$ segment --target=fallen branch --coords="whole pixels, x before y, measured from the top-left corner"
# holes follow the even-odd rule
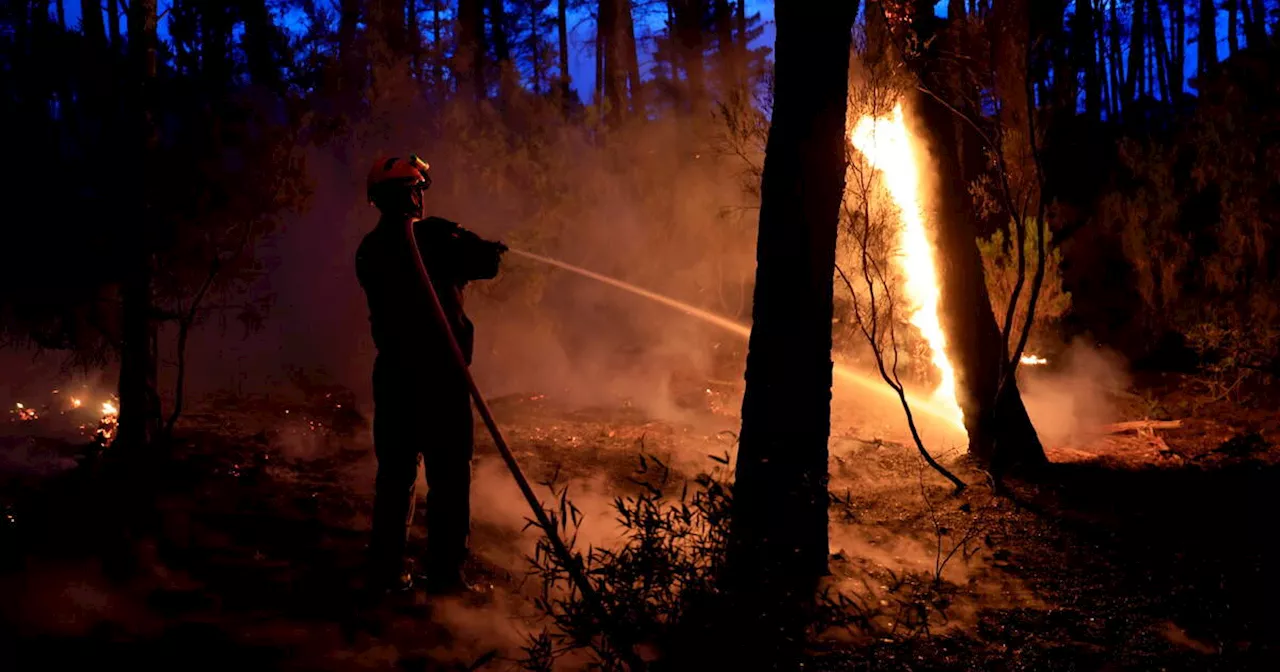
[[[1105,425],[1104,428],[1107,434],[1118,434],[1132,431],[1135,432],[1144,430],[1167,429],[1176,429],[1182,427],[1182,420],[1161,421],[1153,420],[1141,420],[1116,423]]]

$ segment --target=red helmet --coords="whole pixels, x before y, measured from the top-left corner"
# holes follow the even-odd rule
[[[429,165],[413,153],[408,158],[396,157],[381,157],[375,162],[368,175],[367,182],[367,196],[370,203],[375,203],[375,194],[383,187],[393,184],[397,184],[407,187],[416,187],[422,190],[429,188],[432,182],[429,172]]]

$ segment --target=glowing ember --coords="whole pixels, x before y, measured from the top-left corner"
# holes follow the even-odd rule
[[[1033,354],[1025,354],[1020,357],[1020,363],[1024,365],[1044,365],[1048,364],[1048,360]]]
[[[118,408],[113,401],[107,401],[102,403],[102,416],[95,434],[95,439],[104,444],[109,443],[115,434],[118,422]]]
[[[26,407],[23,403],[16,403],[14,412],[20,421],[30,421],[38,419],[39,415],[36,409]]]
[[[71,404],[73,408],[80,408],[82,405],[82,400],[78,398],[73,397],[71,400]]]
[[[956,401],[954,369],[946,354],[946,337],[939,319],[940,288],[937,276],[933,245],[927,228],[921,200],[920,169],[917,160],[916,142],[906,125],[901,104],[897,104],[889,117],[864,116],[857,121],[850,135],[851,144],[865,156],[870,165],[882,173],[889,194],[900,212],[897,262],[905,280],[903,289],[911,310],[909,322],[919,330],[931,349],[931,361],[940,374],[941,380],[934,396],[937,403],[949,412],[956,421],[962,421],[963,415]]]

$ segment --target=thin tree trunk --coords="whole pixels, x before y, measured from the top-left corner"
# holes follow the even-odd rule
[[[364,88],[366,82],[365,55],[358,47],[358,25],[361,19],[361,0],[341,0],[339,7],[338,42],[340,75],[339,88],[343,97],[349,101],[354,100]]]
[[[61,32],[66,32],[67,28],[65,10],[65,0],[56,0],[56,16],[57,24]]]
[[[1266,10],[1264,0],[1241,0],[1242,6],[1247,46],[1252,49],[1264,49],[1267,43],[1266,24]]]
[[[1159,0],[1150,0],[1148,8],[1148,17],[1150,21],[1152,41],[1154,48],[1154,57],[1156,72],[1156,78],[1161,100],[1166,102],[1170,101],[1171,82],[1172,78],[1169,65],[1170,61],[1163,14],[1161,10]]]
[[[135,191],[132,204],[136,211],[129,230],[134,239],[127,248],[126,267],[121,293],[122,307],[122,335],[119,386],[120,412],[116,442],[137,451],[155,438],[159,420],[158,398],[156,392],[155,326],[152,320],[152,263],[149,240],[153,224],[148,203],[150,197],[148,168],[157,140],[150,104],[151,90],[156,74],[156,0],[131,0],[129,16],[131,68],[138,89],[134,98],[133,123],[136,130],[135,159],[133,164],[139,171],[133,182]]]
[[[621,21],[622,52],[625,59],[625,66],[631,105],[633,114],[643,117],[646,112],[646,103],[643,89],[638,56],[638,50],[634,17],[634,8],[632,0],[619,0],[619,9]]]
[[[828,451],[832,375],[831,326],[835,253],[839,209],[845,180],[848,65],[856,3],[779,3],[776,10],[777,27],[774,106],[763,172],[752,330],[749,342],[740,444],[735,477],[730,554],[731,577],[738,589],[756,596],[768,622],[788,605],[811,598],[819,577],[828,571]],[[749,631],[740,642],[745,646],[761,645]]]
[[[1228,47],[1230,56],[1235,56],[1239,49],[1239,18],[1238,14],[1239,6],[1239,0],[1226,0],[1224,7],[1228,14]]]
[[[120,18],[120,5],[119,0],[107,0],[107,27],[111,45],[118,50],[121,45]]]
[[[212,88],[221,89],[229,84],[231,77],[228,43],[230,28],[230,18],[225,4],[219,0],[201,0],[200,13],[201,29],[200,56],[202,73]]]
[[[570,102],[572,94],[572,86],[569,65],[570,60],[567,23],[568,0],[557,0],[557,26],[559,69],[559,83],[562,100],[566,113],[570,108]]]
[[[445,50],[442,41],[442,20],[441,13],[443,0],[432,0],[432,46],[431,55],[433,79],[433,84],[436,88],[438,96],[442,98],[445,84],[443,71]]]
[[[1186,0],[1169,0],[1171,33],[1170,46],[1170,69],[1169,74],[1170,88],[1175,100],[1181,97],[1184,92],[1184,86],[1186,63]]]
[[[484,0],[459,0],[457,14],[457,40],[454,71],[459,81],[459,91],[464,96],[478,101],[487,97],[487,86],[485,74],[485,64],[486,42],[484,32]]]
[[[1122,116],[1126,104],[1131,98],[1132,94],[1130,82],[1125,73],[1123,55],[1123,42],[1121,38],[1121,25],[1118,14],[1118,7],[1119,0],[1110,0],[1110,18],[1108,32],[1110,43],[1110,56],[1114,113]]]
[[[419,9],[417,0],[404,0],[403,4],[405,13],[404,20],[406,35],[406,41],[413,77],[419,80],[422,76],[422,35],[419,17]]]
[[[1133,0],[1133,14],[1129,47],[1129,58],[1125,97],[1128,102],[1135,100],[1143,95],[1146,72],[1145,52],[1147,40],[1146,35],[1147,21],[1145,17],[1146,0]]]
[[[597,7],[597,43],[600,56],[600,81],[596,85],[606,109],[606,118],[611,126],[617,126],[621,121],[627,108],[625,94],[626,74],[623,70],[620,39],[620,0],[599,0]]]
[[[1197,72],[1198,77],[1203,78],[1218,64],[1218,53],[1217,22],[1218,12],[1214,0],[1200,0],[1199,5],[1198,27]]]
[[[246,57],[251,81],[272,91],[279,91],[281,86],[281,73],[272,48],[276,29],[264,0],[242,0],[243,17],[245,30],[244,37]]]
[[[81,0],[80,4],[81,12],[81,31],[92,47],[100,47],[106,43],[105,26],[100,0]]]
[[[1073,28],[1073,51],[1078,62],[1077,66],[1084,72],[1085,102],[1085,115],[1094,122],[1101,118],[1103,104],[1102,99],[1102,88],[1103,84],[1096,46],[1100,41],[1099,35],[1095,30],[1096,25],[1094,0],[1076,0],[1075,24]]]
[[[513,66],[511,54],[511,31],[503,0],[488,0],[489,28],[490,41],[493,45],[499,80],[499,102],[504,105],[511,100],[517,83],[518,74]]]

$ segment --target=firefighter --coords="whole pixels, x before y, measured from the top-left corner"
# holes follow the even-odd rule
[[[463,289],[469,281],[495,278],[505,245],[485,240],[449,220],[424,216],[424,196],[431,183],[428,165],[414,155],[379,159],[368,174],[368,200],[379,209],[382,217],[358,247],[356,272],[367,299],[376,356],[373,374],[374,404],[374,444],[377,466],[374,509],[369,554],[369,585],[376,590],[401,591],[412,588],[414,575],[404,553],[414,509],[414,487],[419,463],[424,463],[427,486],[425,580],[427,592],[438,594],[468,590],[461,571],[468,554],[473,419],[469,388],[445,332],[439,326],[428,290],[418,272],[406,226],[412,223],[419,251],[452,332],[470,365],[475,329],[463,310]]]

